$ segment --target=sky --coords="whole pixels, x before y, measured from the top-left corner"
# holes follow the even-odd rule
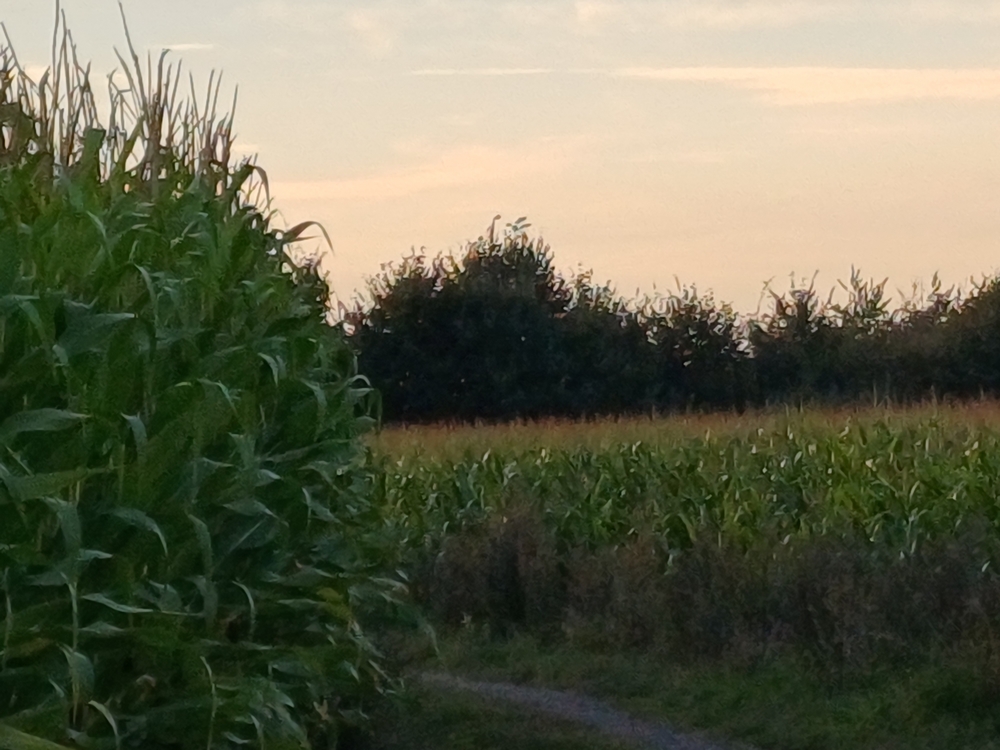
[[[279,222],[321,221],[334,248],[313,241],[338,298],[347,304],[382,265],[423,247],[428,254],[458,252],[501,215],[500,225],[526,215],[565,274],[588,269],[627,298],[692,284],[748,313],[758,309],[766,281],[778,293],[811,278],[824,294],[858,267],[865,278],[884,279],[896,300],[938,273],[948,286],[1000,271],[1000,0],[366,0],[124,0],[133,43],[154,55],[164,48],[204,85],[211,70],[222,70],[227,91],[238,85],[237,146],[267,171]],[[113,49],[126,47],[116,0],[62,0],[80,52],[100,80],[117,65]],[[22,64],[36,72],[48,64],[55,3],[44,0],[4,0],[0,15]]]

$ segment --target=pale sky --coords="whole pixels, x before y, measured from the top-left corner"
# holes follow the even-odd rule
[[[626,296],[674,287],[675,277],[751,313],[768,278],[783,292],[791,275],[816,279],[824,293],[855,267],[904,291],[938,271],[948,284],[997,272],[1000,260],[1000,0],[370,0],[363,2],[299,0],[125,0],[136,47],[157,52],[167,46],[203,84],[212,69],[221,69],[229,86],[240,85],[236,124],[240,148],[257,154],[288,225],[310,218],[325,224],[335,248],[323,258],[336,294],[346,302],[382,264],[423,246],[430,253],[456,251],[483,232],[498,212],[506,222],[525,215],[552,246],[559,269],[591,268]],[[63,0],[82,58],[92,60],[99,80],[116,65],[112,48],[125,46],[115,0]],[[4,0],[0,13],[23,64],[47,65],[55,4],[47,0]]]

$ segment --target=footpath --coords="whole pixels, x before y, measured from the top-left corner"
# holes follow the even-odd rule
[[[475,694],[489,700],[514,704],[529,710],[588,726],[617,739],[624,740],[652,750],[754,750],[746,745],[731,745],[723,746],[691,734],[681,733],[665,724],[637,719],[598,700],[571,692],[524,686],[508,683],[478,682],[443,673],[421,673],[417,678],[420,684],[429,688],[458,691]]]

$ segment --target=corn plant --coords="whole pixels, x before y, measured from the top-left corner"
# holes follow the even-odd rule
[[[667,423],[647,441],[614,442],[615,424],[576,426],[581,432],[606,430],[610,438],[580,445],[556,425],[547,444],[544,427],[521,426],[499,433],[496,449],[474,449],[437,450],[413,428],[405,433],[415,442],[383,441],[396,452],[380,454],[381,475],[374,486],[402,564],[414,572],[417,594],[436,620],[448,625],[481,624],[494,635],[522,631],[619,647],[663,647],[687,659],[696,654],[751,664],[790,649],[832,679],[903,663],[973,663],[984,685],[1000,685],[1000,653],[996,623],[1000,614],[1000,536],[995,487],[1000,483],[1000,431],[994,426],[899,413],[818,423],[812,418],[761,419],[761,426],[694,436],[681,434]],[[521,446],[513,436],[520,431],[527,438]]]
[[[365,455],[357,437],[371,422],[364,414],[369,391],[341,337],[326,321],[328,289],[313,264],[294,260],[290,247],[307,225],[283,232],[273,228],[266,200],[266,175],[251,161],[232,160],[232,116],[218,114],[219,81],[212,79],[205,100],[179,95],[181,67],[140,60],[130,45],[121,60],[125,86],[110,78],[111,113],[100,121],[88,73],[62,20],[49,70],[35,83],[21,69],[9,41],[0,48],[0,728],[0,748],[15,750],[63,745],[98,748],[334,747],[344,726],[361,722],[369,697],[390,684],[358,622],[357,607],[368,597],[393,598],[394,585],[375,576],[377,514],[366,496]]]
[[[539,434],[519,448],[515,439],[481,454],[413,450],[381,455],[382,474],[375,488],[390,525],[404,541],[401,549],[436,543],[449,532],[469,528],[525,502],[534,505],[565,546],[597,547],[622,543],[639,531],[654,533],[666,547],[680,553],[699,540],[732,542],[747,550],[765,539],[792,543],[826,535],[858,535],[890,556],[912,554],[924,541],[947,538],[973,518],[996,530],[1000,520],[992,489],[1000,482],[1000,431],[988,425],[968,425],[927,414],[909,417],[905,414],[816,424],[793,418],[769,423],[768,428],[630,442],[600,441],[599,446],[560,446],[556,430],[549,446]]]

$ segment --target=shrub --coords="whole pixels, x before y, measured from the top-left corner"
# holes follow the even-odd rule
[[[492,224],[486,236],[468,244],[463,258],[411,256],[398,265],[389,264],[369,283],[368,294],[344,320],[364,369],[383,396],[386,419],[414,423],[438,420],[503,420],[560,415],[587,416],[697,407],[744,407],[748,401],[746,359],[737,342],[737,317],[728,305],[716,305],[714,298],[691,289],[631,304],[618,297],[610,287],[594,283],[591,272],[565,277],[555,270],[551,250],[540,237],[530,238],[525,218],[508,224],[500,237]]]
[[[0,595],[6,616],[0,629],[0,730],[89,747],[212,748],[257,743],[271,747],[333,747],[343,726],[358,721],[367,697],[385,683],[376,654],[359,627],[356,605],[368,593],[392,594],[371,572],[375,515],[365,496],[364,457],[358,438],[369,422],[361,410],[369,391],[339,333],[326,322],[328,289],[313,264],[296,262],[288,250],[306,225],[282,233],[273,228],[263,199],[267,179],[252,162],[232,160],[232,117],[216,116],[219,82],[210,83],[206,109],[175,97],[181,68],[122,60],[130,87],[113,90],[110,120],[101,125],[87,75],[64,29],[51,68],[37,85],[27,78],[10,48],[0,48],[0,535]]]

